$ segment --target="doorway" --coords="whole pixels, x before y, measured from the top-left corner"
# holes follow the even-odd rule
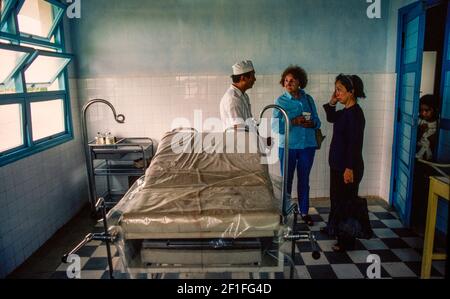
[[[441,86],[443,69],[447,9],[447,4],[441,3],[426,9],[426,16],[424,43],[420,93],[420,97],[427,95],[433,95],[436,100],[436,108],[439,112],[443,104],[441,96]],[[424,231],[426,219],[428,197],[429,185],[429,176],[438,175],[431,167],[417,162],[414,167],[413,176],[411,215],[410,226],[415,230],[420,233]],[[438,213],[440,213],[439,218],[441,222],[447,217],[444,211],[448,207],[442,202]],[[438,161],[438,146],[436,144],[432,146],[433,154],[433,161]],[[437,222],[438,231],[442,233],[446,232],[446,227],[443,223]],[[435,135],[437,141],[438,132]]]
[[[448,130],[445,125],[450,117],[446,112],[450,98],[450,85],[447,89],[445,84],[450,82],[450,66],[449,35],[450,29],[448,13],[449,1],[427,0],[429,1],[418,1],[399,10],[399,19],[397,57],[397,86],[392,171],[390,203],[394,206],[405,226],[410,227],[418,227],[422,226],[421,212],[426,210],[426,205],[428,194],[420,195],[414,187],[418,184],[419,173],[424,177],[423,170],[415,158],[418,130],[420,98],[426,94],[433,94],[436,98],[441,112],[438,132],[439,138],[439,143],[434,150],[434,161],[445,160],[448,153],[445,148],[447,142]],[[443,224],[447,224],[447,209],[442,206],[440,216]],[[445,231],[444,227],[439,227],[438,223],[438,229]]]

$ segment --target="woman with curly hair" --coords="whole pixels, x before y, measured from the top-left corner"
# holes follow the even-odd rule
[[[281,163],[281,173],[288,176],[288,181],[286,198],[283,199],[286,203],[287,210],[282,213],[287,214],[292,210],[291,201],[292,188],[295,170],[297,170],[298,183],[297,184],[299,213],[304,221],[310,226],[314,225],[313,221],[309,213],[309,191],[310,193],[309,178],[313,164],[316,150],[318,146],[315,136],[315,129],[321,128],[321,123],[317,113],[316,107],[313,98],[304,91],[308,81],[307,74],[304,69],[298,66],[291,66],[282,73],[280,84],[285,88],[285,93],[276,100],[275,104],[283,108],[287,113],[290,121],[289,132],[290,139],[289,144],[288,170],[284,174],[284,139],[285,121],[281,113],[277,110],[274,111],[272,127],[274,131],[280,134],[279,155]]]

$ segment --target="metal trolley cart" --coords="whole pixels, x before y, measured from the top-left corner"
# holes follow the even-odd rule
[[[111,177],[118,176],[131,178],[135,177],[138,178],[145,174],[145,170],[149,164],[150,160],[154,154],[153,140],[145,137],[137,137],[135,138],[125,138],[119,139],[116,143],[109,145],[98,145],[94,141],[89,143],[90,153],[90,161],[93,172],[94,183],[93,187],[96,191],[95,182],[98,177],[106,177],[106,190],[97,197],[104,197],[106,207],[111,207],[121,199],[128,189],[124,190],[116,190],[112,189]]]
[[[82,116],[81,120],[83,141],[84,145],[87,171],[88,176],[89,198],[92,214],[96,213],[95,203],[98,197],[96,187],[96,177],[101,176],[106,177],[107,190],[104,192],[102,197],[105,198],[105,204],[108,208],[112,206],[126,193],[122,190],[111,190],[111,177],[116,176],[139,177],[143,175],[149,163],[154,154],[153,141],[149,138],[122,138],[113,144],[103,145],[96,144],[94,141],[89,142],[87,128],[87,112],[90,107],[96,103],[107,105],[111,110],[115,121],[120,124],[126,123],[124,114],[117,114],[115,108],[109,101],[102,99],[93,99],[86,103],[82,109]],[[140,166],[135,163],[136,160],[141,161]],[[104,160],[97,165],[98,160]]]

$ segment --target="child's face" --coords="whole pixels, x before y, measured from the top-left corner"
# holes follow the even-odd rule
[[[430,107],[427,105],[422,104],[420,107],[420,117],[425,120],[428,121],[429,121],[433,120],[434,114],[434,109]]]

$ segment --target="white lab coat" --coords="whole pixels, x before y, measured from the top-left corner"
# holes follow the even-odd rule
[[[250,100],[247,94],[241,92],[239,89],[232,85],[227,91],[223,97],[220,104],[220,113],[223,124],[225,130],[231,128],[235,126],[244,127],[254,127],[252,129],[256,129],[256,122],[252,116]]]

